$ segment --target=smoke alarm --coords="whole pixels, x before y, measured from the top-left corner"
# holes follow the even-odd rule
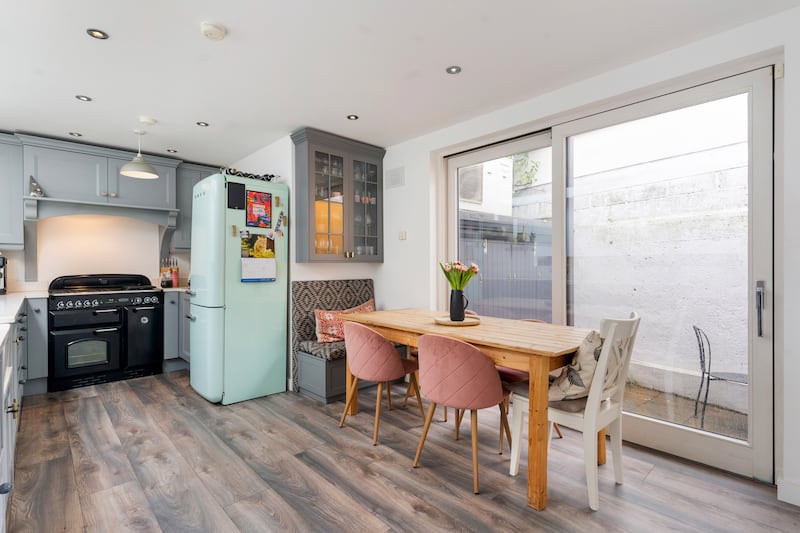
[[[226,30],[223,26],[215,24],[208,22],[201,22],[201,31],[204,36],[209,40],[218,41],[224,39],[226,34]]]

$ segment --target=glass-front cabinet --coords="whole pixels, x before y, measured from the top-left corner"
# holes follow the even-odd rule
[[[382,160],[385,149],[306,127],[291,135],[295,144],[297,201],[298,262],[334,261],[355,262],[383,262],[382,213]]]

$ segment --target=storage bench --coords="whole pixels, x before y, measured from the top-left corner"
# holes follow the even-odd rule
[[[316,338],[314,309],[339,310],[349,309],[361,304],[374,297],[374,288],[372,279],[357,279],[355,280],[327,280],[295,281],[291,282],[292,322],[292,367],[297,370],[293,378],[294,389],[304,395],[325,403],[343,400],[346,394],[346,365],[344,341],[329,343],[317,343]],[[359,388],[371,386],[371,382],[360,382]]]

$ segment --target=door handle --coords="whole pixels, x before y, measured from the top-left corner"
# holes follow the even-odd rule
[[[119,330],[119,328],[102,328],[104,329],[100,329],[94,330],[94,332],[95,334],[108,332],[115,332]]]
[[[192,315],[188,314],[184,316],[186,317],[185,318],[191,321],[195,321],[196,319],[196,317]]]
[[[19,412],[19,403],[17,399],[14,399],[11,406],[7,406],[6,411],[6,413],[11,413],[15,421],[17,419],[17,415]]]
[[[763,322],[762,311],[765,307],[765,282],[761,280],[756,282],[756,300],[757,322],[757,337],[763,337]]]
[[[153,310],[156,308],[152,306],[147,306],[145,307],[136,307],[132,309],[135,312],[147,310]]]
[[[104,313],[117,313],[120,311],[117,309],[107,309],[103,310],[93,310],[93,314],[96,315]]]

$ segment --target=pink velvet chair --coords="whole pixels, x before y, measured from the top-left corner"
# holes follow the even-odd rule
[[[417,467],[436,408],[437,404],[460,410],[470,409],[471,413],[471,425],[474,493],[479,494],[478,484],[477,435],[477,410],[496,406],[500,409],[502,425],[508,433],[509,428],[504,405],[505,392],[493,362],[477,348],[460,340],[438,335],[429,334],[419,337],[420,384],[425,397],[431,401],[412,467]]]
[[[391,411],[390,382],[409,374],[409,389],[413,389],[418,401],[421,417],[425,416],[421,398],[415,374],[419,367],[418,361],[401,358],[393,344],[378,333],[363,325],[352,322],[344,322],[344,332],[347,361],[354,379],[351,388],[350,401],[346,405],[338,427],[343,427],[351,403],[360,380],[373,381],[378,383],[376,402],[373,438],[373,445],[377,445],[383,389],[384,383],[387,388],[387,402]]]

